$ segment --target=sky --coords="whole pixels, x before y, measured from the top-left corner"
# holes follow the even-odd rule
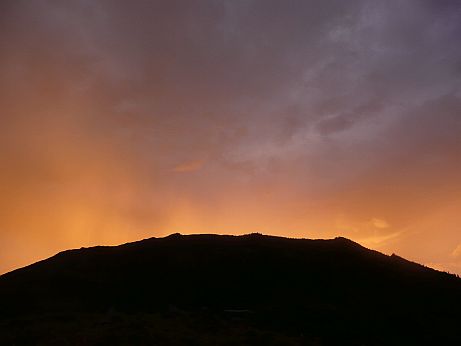
[[[435,268],[461,274],[461,3],[456,0],[313,0],[166,0],[162,1],[80,0],[2,0],[0,10],[0,274],[71,248],[117,244],[174,233],[265,234],[305,238],[347,237],[367,247],[389,254],[393,253]]]

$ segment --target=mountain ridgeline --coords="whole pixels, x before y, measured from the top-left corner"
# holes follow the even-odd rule
[[[461,344],[461,280],[453,275],[437,271],[406,260],[395,255],[389,256],[365,248],[345,238],[326,240],[293,239],[255,234],[240,236],[174,234],[164,238],[153,238],[113,247],[102,246],[65,251],[45,260],[0,276],[0,345],[42,345],[310,345],[442,345]]]

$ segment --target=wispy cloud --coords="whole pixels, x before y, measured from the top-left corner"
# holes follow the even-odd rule
[[[390,227],[389,223],[386,220],[378,218],[373,218],[370,220],[370,224],[374,227],[380,229],[385,229]]]
[[[200,160],[193,160],[182,163],[174,167],[172,171],[180,173],[192,172],[200,170],[204,166],[205,162],[205,160],[198,159]]]
[[[358,239],[358,242],[368,247],[379,247],[384,245],[388,242],[397,238],[401,235],[401,232],[396,232],[392,233],[383,235],[376,235],[368,237]]]
[[[452,257],[457,258],[461,258],[461,244],[460,244],[453,250],[452,254],[451,252]]]

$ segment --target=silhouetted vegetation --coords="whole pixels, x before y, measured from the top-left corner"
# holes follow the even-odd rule
[[[36,344],[49,345],[308,345],[450,345],[461,344],[461,280],[454,275],[440,272],[405,260],[396,255],[388,256],[367,249],[345,238],[330,240],[299,240],[253,234],[245,236],[194,235],[189,237],[177,234],[164,238],[153,238],[116,247],[99,247],[66,251],[46,260],[0,277],[0,345]]]

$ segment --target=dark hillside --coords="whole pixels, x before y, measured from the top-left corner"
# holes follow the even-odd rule
[[[388,256],[367,249],[347,239],[319,240],[291,239],[254,234],[243,236],[194,235],[186,236],[176,234],[163,238],[154,238],[115,247],[98,247],[65,251],[38,263],[0,276],[0,344],[135,344],[174,345],[253,344],[308,345],[409,345],[461,344],[461,281],[454,276],[427,268],[394,255]]]

